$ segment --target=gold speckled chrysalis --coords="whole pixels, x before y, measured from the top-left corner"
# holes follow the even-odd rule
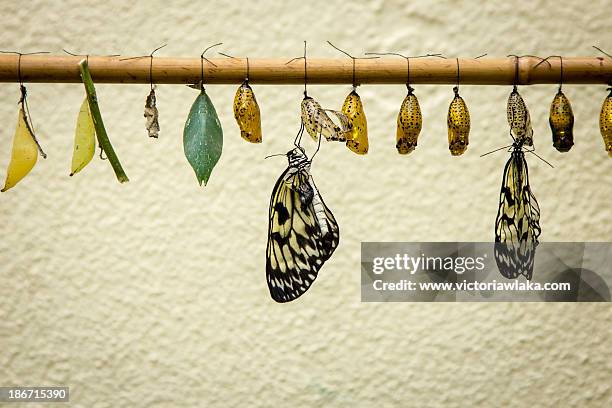
[[[233,108],[234,110],[234,115],[240,129],[242,138],[251,143],[262,143],[262,137],[260,110],[254,93],[247,80],[246,79],[238,89],[235,95]]]
[[[354,89],[346,98],[342,107],[342,111],[347,117],[351,125],[351,129],[350,132],[346,133],[346,144],[349,149],[358,154],[367,154],[368,150],[367,120],[360,97]]]
[[[447,118],[449,150],[453,156],[462,155],[467,149],[469,143],[470,117],[468,109],[465,102],[458,92],[458,87],[454,87],[453,90],[455,95],[449,107]]]
[[[610,92],[606,99],[604,101],[601,109],[599,121],[600,130],[604,143],[605,148],[611,158],[612,156],[612,87],[608,89]]]
[[[409,154],[416,148],[419,135],[422,128],[422,116],[418,100],[412,87],[407,86],[408,92],[402,103],[397,119],[396,147],[399,154]]]
[[[573,130],[574,118],[570,102],[560,88],[552,101],[550,109],[549,123],[552,131],[553,146],[560,152],[568,152],[574,144],[573,137]]]

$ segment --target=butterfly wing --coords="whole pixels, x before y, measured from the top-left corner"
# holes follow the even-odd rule
[[[500,196],[500,203],[496,221],[495,240],[495,256],[498,267],[502,275],[510,279],[523,275],[530,280],[532,276],[536,248],[541,230],[539,224],[540,212],[538,204],[529,186],[527,163],[521,150],[513,152],[505,167]]]
[[[313,203],[317,194],[316,189],[309,199],[302,192],[311,188],[309,172],[301,170],[296,171],[290,167],[281,176],[274,187],[270,203],[266,269],[267,281],[271,296],[276,302],[287,302],[296,299],[309,289],[316,278],[323,263],[331,256],[338,244],[338,226],[332,213],[321,200],[324,212],[319,214],[319,219],[324,218],[329,230],[323,237]]]

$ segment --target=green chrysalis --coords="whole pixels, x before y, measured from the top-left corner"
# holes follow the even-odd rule
[[[215,109],[210,99],[203,89],[193,104],[184,127],[183,138],[184,151],[187,159],[194,170],[199,183],[206,185],[209,179],[213,169],[221,156],[223,144],[223,135],[221,125]]]

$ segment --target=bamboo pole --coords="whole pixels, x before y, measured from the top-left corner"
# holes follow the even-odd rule
[[[78,62],[83,57],[38,55],[23,55],[21,59],[21,75],[24,82],[71,83],[81,82]],[[92,77],[96,83],[148,83],[151,59],[147,57],[137,58],[106,56],[89,56],[89,64]],[[460,83],[466,85],[512,85],[515,81],[515,57],[501,58],[459,59],[461,79]],[[259,84],[302,84],[304,80],[304,61],[299,59],[287,64],[290,58],[276,59],[250,59],[249,82]],[[567,84],[605,84],[612,81],[612,59],[601,57],[563,57],[563,82]],[[404,59],[397,57],[355,60],[356,80],[359,84],[405,84],[407,76],[407,65]],[[152,71],[153,82],[160,84],[180,84],[197,83],[201,76],[201,58],[180,58],[154,57]],[[410,60],[410,83],[415,84],[455,84],[457,79],[457,59],[421,58]],[[308,84],[350,84],[352,80],[352,62],[349,58],[339,59],[308,58]],[[520,57],[519,62],[518,85],[558,83],[560,78],[560,58],[552,58],[536,67],[541,60],[536,57]],[[204,62],[204,78],[206,84],[237,84],[244,80],[246,73],[246,59],[216,58]],[[18,55],[0,55],[0,82],[18,82]]]

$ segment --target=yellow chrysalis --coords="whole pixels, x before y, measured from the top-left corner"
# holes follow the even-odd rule
[[[34,134],[29,117],[26,113],[28,111],[26,98],[27,92],[25,87],[21,84],[21,97],[19,103],[19,107],[17,127],[14,135],[11,158],[8,168],[4,187],[0,192],[4,192],[13,187],[30,172],[36,163],[39,151],[44,159],[46,156],[38,142]]]
[[[342,111],[347,117],[351,125],[350,132],[346,133],[346,145],[349,149],[358,154],[367,154],[369,146],[368,142],[367,125],[367,121],[360,97],[354,89],[346,98],[343,104]]]
[[[16,132],[14,136],[10,163],[8,169],[4,188],[0,191],[4,192],[13,187],[28,174],[37,162],[38,154],[38,148],[30,129],[26,121],[25,111],[20,106]]]
[[[401,106],[397,119],[396,147],[399,154],[409,154],[416,148],[419,135],[422,128],[422,115],[417,97],[413,93],[414,88],[408,87],[408,93]]]
[[[604,143],[605,148],[611,158],[612,156],[612,86],[610,89],[610,93],[604,101],[601,109],[600,116],[599,120],[600,130]]]
[[[560,88],[551,103],[549,121],[552,133],[553,145],[559,152],[568,152],[574,144],[573,135],[573,130],[574,118],[571,105],[569,101]]]
[[[465,102],[458,92],[458,87],[454,87],[453,90],[455,95],[449,107],[447,118],[449,150],[453,156],[458,156],[463,154],[467,149],[469,143],[470,121],[469,111]]]
[[[252,88],[249,86],[248,81],[244,81],[242,85],[238,89],[235,95],[233,108],[234,110],[234,115],[240,129],[242,138],[251,143],[262,143],[262,137],[260,110]]]
[[[70,177],[82,170],[93,158],[95,150],[95,129],[87,98],[86,96],[80,108],[77,120],[74,143],[71,170]]]

